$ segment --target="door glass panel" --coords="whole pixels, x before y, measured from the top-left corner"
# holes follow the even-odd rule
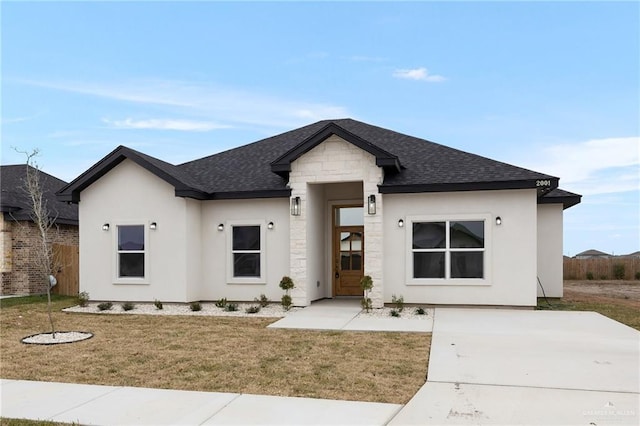
[[[336,226],[364,226],[364,207],[343,207],[341,208],[335,208],[335,220]]]
[[[351,250],[354,251],[361,251],[362,249],[362,234],[360,233],[351,233]]]
[[[362,257],[361,253],[357,253],[353,252],[351,257],[352,263],[352,270],[361,270],[362,268]]]
[[[344,252],[345,251],[341,252],[341,270],[350,270],[350,254],[348,251]]]
[[[340,251],[350,251],[350,233],[348,232],[341,232],[340,235]]]

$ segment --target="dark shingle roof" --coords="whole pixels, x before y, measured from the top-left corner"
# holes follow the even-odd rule
[[[581,202],[581,195],[567,191],[557,188],[541,196],[538,201],[540,204],[559,203],[563,203],[563,209],[566,209],[578,204]]]
[[[78,202],[81,191],[126,158],[131,159],[176,187],[176,195],[202,199],[275,197],[288,197],[291,191],[287,188],[289,163],[332,134],[337,134],[352,143],[374,154],[378,165],[385,168],[385,180],[379,187],[381,193],[408,192],[425,192],[500,189],[537,188],[537,182],[548,182],[540,191],[541,195],[557,187],[558,178],[518,167],[354,120],[350,119],[338,119],[321,121],[243,146],[179,165],[173,165],[125,147],[118,148],[58,193],[62,200]]]
[[[27,165],[10,165],[0,166],[0,186],[1,190],[0,203],[0,211],[6,215],[9,219],[22,220],[31,220],[32,209],[28,193],[25,188],[26,170]],[[59,179],[46,173],[39,171],[40,180],[43,190],[43,194],[52,218],[56,218],[56,223],[78,225],[78,210],[77,205],[70,205],[66,203],[58,201],[56,197],[56,192],[65,186],[67,183]]]

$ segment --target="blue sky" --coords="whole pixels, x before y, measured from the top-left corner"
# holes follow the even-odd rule
[[[186,3],[158,2],[2,2],[1,6],[2,165],[25,161],[11,146],[26,150],[37,147],[43,152],[38,160],[43,170],[70,181],[119,145],[126,145],[175,164],[208,155],[327,118],[349,117],[559,177],[562,188],[583,194],[583,203],[565,211],[564,254],[571,255],[590,248],[622,254],[640,250],[640,129],[640,5],[636,2],[413,2],[247,3],[196,2]]]

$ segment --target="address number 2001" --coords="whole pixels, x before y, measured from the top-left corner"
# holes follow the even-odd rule
[[[539,187],[550,187],[551,185],[551,181],[549,180],[536,180],[536,186]]]

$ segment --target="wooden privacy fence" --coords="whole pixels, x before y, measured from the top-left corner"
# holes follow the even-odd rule
[[[614,272],[616,265],[623,265],[624,269],[624,280],[635,280],[636,273],[640,272],[640,258],[634,257],[612,257],[610,258],[595,258],[585,259],[565,258],[563,263],[564,271],[563,275],[565,280],[584,280],[588,279],[588,273],[592,274],[592,279],[599,280],[610,280],[617,279]]]
[[[55,261],[60,267],[60,271],[56,274],[57,284],[53,289],[54,294],[73,296],[77,296],[79,291],[79,248],[76,246],[53,244],[53,253]]]

